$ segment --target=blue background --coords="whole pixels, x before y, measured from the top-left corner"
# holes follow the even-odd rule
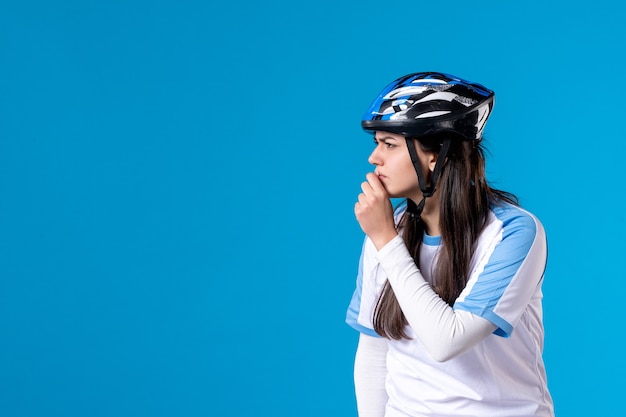
[[[372,143],[358,125],[363,111],[384,85],[407,72],[430,70],[447,72],[483,83],[497,92],[497,103],[486,132],[489,177],[495,186],[514,192],[543,222],[549,236],[550,256],[545,285],[546,365],[558,416],[616,415],[621,408],[621,384],[610,382],[626,370],[617,336],[621,330],[625,220],[621,199],[623,192],[625,34],[619,2],[484,1],[478,6],[464,2],[374,1],[259,2],[141,1],[25,1],[0,3],[0,416],[356,416],[351,365],[358,335],[342,322],[354,285],[362,235],[352,211]]]

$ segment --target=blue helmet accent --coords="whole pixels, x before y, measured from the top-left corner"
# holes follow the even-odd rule
[[[447,131],[456,133],[468,140],[480,139],[494,104],[495,93],[480,84],[467,81],[452,75],[436,72],[420,72],[406,75],[392,82],[384,88],[363,116],[361,124],[366,131],[383,131],[400,134],[409,137],[419,137]]]

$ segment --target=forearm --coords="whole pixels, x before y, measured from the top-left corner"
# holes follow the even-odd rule
[[[364,334],[360,334],[359,342],[356,354],[354,368],[354,381],[358,413],[359,417],[383,417],[385,413],[385,409],[387,401],[387,395],[385,387],[385,383],[387,372],[386,364],[387,344],[386,339],[369,336]]]
[[[377,253],[377,258],[386,274],[406,318],[415,333],[434,359],[438,361],[446,361],[460,354],[492,333],[497,328],[494,324],[485,319],[464,311],[455,311],[443,300],[439,296],[424,279],[400,236],[392,240]]]

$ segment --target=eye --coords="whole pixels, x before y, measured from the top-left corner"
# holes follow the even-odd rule
[[[377,140],[375,137],[373,140],[375,146],[379,146],[382,143],[386,149],[392,149],[397,147],[397,144],[393,142],[388,141],[388,139]]]

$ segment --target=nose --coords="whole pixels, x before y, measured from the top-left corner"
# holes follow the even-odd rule
[[[382,165],[382,162],[379,151],[379,146],[376,146],[370,155],[368,159],[368,162],[373,165],[378,166]]]

